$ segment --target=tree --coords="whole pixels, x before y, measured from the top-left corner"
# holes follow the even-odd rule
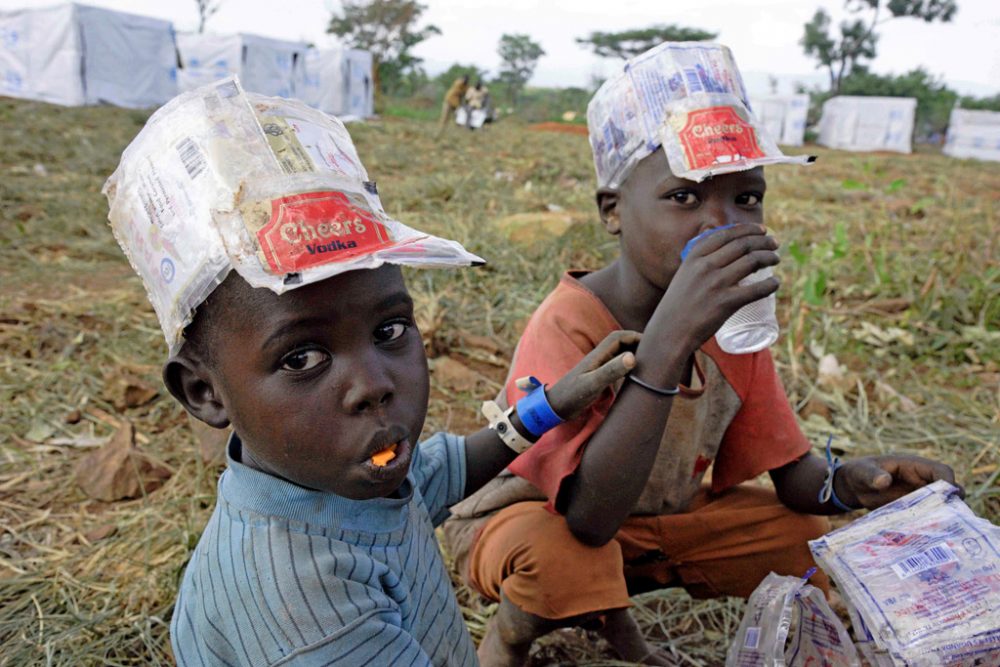
[[[936,21],[949,22],[957,11],[957,0],[852,0],[845,0],[845,6],[856,19],[844,21],[839,25],[840,37],[833,34],[831,17],[821,8],[817,10],[813,17],[804,27],[804,34],[800,42],[806,54],[815,58],[819,63],[818,67],[826,67],[830,78],[830,91],[839,94],[843,80],[858,66],[875,58],[878,37],[875,31],[878,26],[893,19],[907,17],[921,19],[928,23]],[[882,14],[883,9],[888,10],[888,17]]]
[[[433,78],[434,84],[440,89],[442,93],[448,89],[455,80],[465,76],[469,77],[470,85],[473,85],[478,80],[486,81],[487,70],[480,68],[473,64],[466,65],[459,63],[454,63],[445,71]]]
[[[373,58],[374,84],[376,92],[382,92],[382,80],[395,80],[416,69],[421,60],[410,53],[412,48],[433,35],[442,34],[435,25],[427,25],[419,29],[415,28],[426,7],[415,0],[343,0],[342,14],[334,13],[326,32],[338,35],[349,46],[370,51]]]
[[[516,106],[517,99],[522,89],[533,73],[539,59],[545,53],[540,44],[536,43],[527,34],[503,34],[499,42],[498,51],[502,64],[498,79],[507,86],[508,92],[512,106]]]
[[[978,98],[970,96],[964,96],[960,99],[959,106],[965,109],[985,110],[994,111],[1000,111],[1000,93],[991,97]]]
[[[222,0],[195,0],[198,9],[199,19],[198,33],[203,33],[207,20],[213,16],[220,8]]]
[[[620,32],[592,32],[587,38],[575,38],[578,44],[591,48],[596,55],[603,57],[615,57],[625,59],[642,53],[665,41],[700,41],[716,39],[717,33],[694,28],[688,28],[675,25],[657,25],[648,28],[627,30]]]

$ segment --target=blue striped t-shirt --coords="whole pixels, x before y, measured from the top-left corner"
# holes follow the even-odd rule
[[[182,667],[208,665],[477,665],[475,648],[466,629],[433,530],[448,516],[448,507],[463,498],[466,476],[464,438],[438,433],[416,447],[410,470],[397,499],[350,500],[333,494],[308,490],[238,463],[240,442],[235,436],[230,443],[228,468],[219,479],[217,504],[183,577],[171,624],[172,645],[176,660]]]

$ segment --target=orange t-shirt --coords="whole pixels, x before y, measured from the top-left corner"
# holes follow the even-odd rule
[[[798,426],[768,350],[746,355],[733,355],[723,352],[712,338],[696,354],[693,387],[681,387],[681,394],[675,398],[663,437],[668,446],[661,446],[648,482],[632,514],[663,514],[681,511],[700,486],[708,466],[712,465],[712,490],[718,492],[786,464],[806,454],[811,446]],[[519,377],[532,374],[545,384],[553,384],[611,332],[622,328],[601,301],[575,278],[583,274],[568,272],[531,317],[515,352],[505,389],[509,401],[515,401],[522,395],[513,382]],[[587,442],[606,417],[615,399],[611,389],[578,417],[549,431],[509,466],[511,471],[532,483],[549,498],[549,509],[560,510],[559,493],[564,480],[577,470]]]

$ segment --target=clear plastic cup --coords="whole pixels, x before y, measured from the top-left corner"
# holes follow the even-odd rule
[[[715,334],[716,340],[722,350],[731,354],[747,354],[759,351],[772,345],[778,339],[779,329],[776,317],[776,298],[773,294],[745,305],[728,318]],[[771,267],[764,267],[740,281],[740,285],[749,285],[763,280],[773,275]],[[682,261],[697,242],[711,234],[733,226],[732,224],[708,230],[691,239],[685,246],[681,254]]]
[[[719,347],[730,354],[747,354],[759,351],[772,345],[778,339],[779,329],[776,317],[776,298],[773,294],[745,305],[724,322],[715,335]],[[771,277],[773,273],[770,267],[765,267],[743,279],[739,285],[749,285]]]

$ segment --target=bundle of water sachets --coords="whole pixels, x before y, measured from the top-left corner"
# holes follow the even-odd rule
[[[855,647],[839,619],[827,603],[821,590],[807,583],[807,577],[782,576],[771,571],[749,598],[746,612],[733,642],[727,654],[726,667],[858,667],[860,663]]]
[[[959,497],[957,488],[940,480],[880,508],[851,523],[809,543],[818,564],[835,581],[848,604],[859,648],[870,663],[879,667],[971,667],[975,665],[1000,665],[1000,528],[974,515]]]

